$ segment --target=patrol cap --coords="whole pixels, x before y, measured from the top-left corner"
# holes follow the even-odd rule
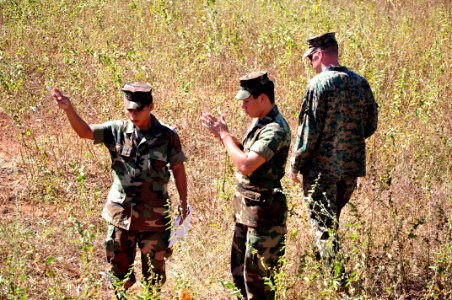
[[[126,109],[142,110],[144,106],[149,105],[152,101],[152,86],[147,83],[133,82],[131,83],[126,83],[122,86],[121,90],[125,95],[126,106],[125,104]]]
[[[335,36],[335,32],[330,32],[324,34],[311,37],[307,39],[308,46],[309,46],[308,50],[304,53],[303,58],[305,58],[313,54],[316,50],[320,49],[324,49],[328,47],[333,45],[337,45],[337,42]]]
[[[240,87],[241,87],[237,94],[236,93],[235,99],[239,100],[243,100],[251,96],[253,92],[254,91],[260,88],[270,81],[270,79],[269,79],[266,71],[260,71],[258,72],[253,72],[246,75],[240,78]]]

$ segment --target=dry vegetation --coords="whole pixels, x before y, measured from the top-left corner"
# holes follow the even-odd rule
[[[108,151],[77,138],[48,95],[45,86],[59,86],[71,95],[78,112],[92,123],[123,117],[119,87],[125,81],[143,80],[154,84],[157,118],[177,127],[187,154],[190,198],[195,213],[189,237],[178,243],[168,265],[168,280],[163,290],[162,299],[175,299],[187,288],[194,299],[230,299],[229,251],[232,227],[230,196],[233,188],[233,169],[221,146],[203,131],[198,121],[201,111],[225,111],[231,130],[241,137],[247,121],[233,98],[241,75],[254,70],[267,70],[276,83],[279,106],[295,133],[297,115],[303,91],[313,71],[300,60],[308,36],[327,31],[336,31],[342,51],[340,62],[368,78],[380,107],[379,130],[368,142],[368,174],[345,209],[340,231],[347,268],[354,273],[348,295],[338,293],[331,281],[312,258],[310,225],[301,197],[301,188],[284,179],[284,185],[290,200],[290,213],[285,266],[279,278],[280,299],[352,298],[357,299],[450,299],[452,287],[451,118],[451,2],[446,0],[300,1],[226,0],[222,1],[106,0],[69,1],[33,0],[0,0],[0,39],[0,210],[0,299],[101,299],[107,290],[103,244],[106,227],[99,214],[111,181]],[[137,284],[132,290],[132,298],[145,299],[153,298]]]

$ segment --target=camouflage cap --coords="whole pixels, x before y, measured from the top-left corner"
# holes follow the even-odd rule
[[[126,104],[125,105],[126,109],[140,110],[146,105],[152,102],[152,86],[147,83],[134,82],[130,83],[126,83],[122,86],[121,90],[125,95],[125,100]]]
[[[253,72],[246,75],[240,78],[240,87],[241,87],[237,94],[236,93],[235,99],[239,100],[243,100],[248,98],[249,97],[250,97],[254,90],[258,89],[263,86],[267,83],[271,81],[268,77],[267,72],[265,71],[261,71],[257,72]]]
[[[328,47],[328,46],[337,45],[337,42],[335,38],[335,32],[330,32],[328,33],[311,37],[307,39],[307,42],[309,46],[308,50],[304,53],[303,58],[305,58],[313,54],[316,50],[320,49],[324,49]]]

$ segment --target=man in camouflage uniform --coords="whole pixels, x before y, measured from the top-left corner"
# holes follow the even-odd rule
[[[172,169],[180,199],[182,218],[185,218],[187,211],[187,181],[183,163],[186,159],[181,147],[179,137],[173,129],[159,122],[151,112],[154,108],[151,85],[142,83],[130,83],[123,86],[125,113],[129,120],[107,122],[102,124],[88,125],[76,112],[68,98],[56,88],[52,90],[52,95],[57,101],[59,107],[64,110],[72,127],[80,137],[93,140],[95,144],[102,143],[108,148],[112,162],[113,182],[102,215],[108,223],[108,234],[105,242],[107,261],[111,264],[110,279],[115,287],[128,289],[135,281],[133,268],[137,244],[141,251],[142,272],[147,284],[158,287],[165,282],[165,260],[171,253],[168,247],[170,235],[170,220],[168,186],[170,176],[168,165]]]
[[[341,211],[348,201],[357,184],[357,177],[365,176],[366,172],[365,147],[365,139],[372,135],[376,130],[378,113],[376,103],[370,87],[366,79],[340,65],[338,59],[338,46],[334,32],[308,38],[309,48],[303,57],[309,59],[314,69],[318,75],[311,79],[304,97],[299,116],[299,124],[296,141],[291,159],[291,179],[299,183],[297,174],[301,173],[303,177],[304,198],[308,205],[316,239],[316,245],[320,255],[324,259],[331,265],[339,248],[337,233]]]
[[[274,84],[268,77],[266,72],[253,72],[241,78],[240,83],[241,88],[235,98],[242,101],[242,107],[248,116],[255,118],[241,143],[230,134],[223,115],[219,119],[208,113],[203,114],[201,118],[202,124],[212,132],[222,143],[226,149],[233,163],[237,167],[236,178],[237,183],[233,200],[235,227],[231,253],[231,267],[234,283],[245,299],[275,299],[275,284],[274,277],[280,265],[280,259],[284,254],[284,246],[286,229],[287,205],[280,181],[283,176],[290,145],[290,129],[287,122],[279,112],[274,100]],[[265,282],[268,277],[269,282]]]

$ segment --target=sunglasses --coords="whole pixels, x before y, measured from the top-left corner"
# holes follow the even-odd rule
[[[309,55],[307,57],[312,64],[313,55],[323,50],[317,50],[315,51]]]

